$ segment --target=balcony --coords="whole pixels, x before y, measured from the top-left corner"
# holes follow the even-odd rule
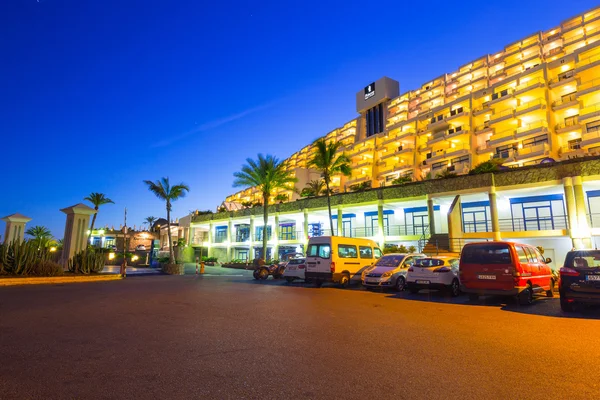
[[[304,240],[304,232],[301,230],[295,231],[297,230],[285,230],[287,231],[280,231],[278,235],[279,240],[284,241],[293,241]],[[281,226],[280,229],[281,230]]]
[[[415,151],[414,146],[410,145],[405,146],[403,145],[396,148],[396,151],[388,153],[387,152],[382,154],[380,160],[385,160],[389,158],[394,156],[398,156],[402,154],[411,153]]]
[[[600,64],[600,54],[597,54],[592,56],[581,59],[576,62],[576,68],[577,72],[585,70],[593,67],[599,64]]]
[[[440,150],[430,153],[432,156],[426,159],[421,163],[424,165],[431,165],[433,162],[442,160],[448,158],[453,157],[457,157],[464,154],[469,154],[469,146],[465,144],[459,145],[444,150]]]
[[[522,148],[517,150],[514,156],[515,161],[522,161],[527,159],[541,156],[545,155],[549,155],[549,147],[548,143],[543,143],[536,145]]]
[[[582,157],[586,155],[586,151],[580,147],[580,143],[576,146],[563,146],[559,148],[559,155],[562,160],[570,159],[580,157]]]
[[[488,133],[493,133],[495,132],[495,128],[494,127],[490,127],[488,122],[487,122],[482,125],[477,126],[474,130],[475,135],[487,134]]]
[[[545,133],[549,133],[548,132],[547,122],[545,120],[541,120],[520,127],[516,129],[515,138],[517,139],[521,139],[531,135],[536,135]]]
[[[586,107],[581,110],[579,114],[579,122],[584,121],[588,119],[593,118],[600,115],[600,103],[596,103],[594,104]]]
[[[491,99],[489,102],[489,105],[492,105],[508,99],[512,98],[514,94],[514,90],[512,88],[508,88],[496,93],[492,94]]]
[[[579,85],[578,86],[577,97],[580,97],[586,94],[596,91],[600,89],[600,78],[596,78],[596,79],[591,80],[584,82],[583,82]]]
[[[546,110],[546,101],[542,98],[538,98],[538,99],[525,103],[518,105],[515,112],[515,117],[537,110]]]
[[[558,134],[571,131],[580,129],[581,125],[578,118],[576,117],[570,117],[569,119],[565,119],[563,123],[560,123],[555,126],[555,132]]]
[[[557,77],[550,80],[549,83],[550,88],[555,88],[564,84],[571,82],[575,80],[576,76],[575,70],[570,70],[561,74]]]
[[[533,89],[538,88],[545,87],[546,85],[544,80],[540,77],[538,77],[517,85],[515,89],[515,95],[521,94]]]
[[[502,120],[508,119],[510,118],[514,118],[514,114],[515,110],[512,108],[508,109],[506,109],[502,111],[497,113],[493,113],[490,118],[490,123],[496,123]]]
[[[596,130],[598,131],[587,132],[589,133],[583,133],[581,142],[579,144],[580,147],[586,147],[600,143],[600,131]]]
[[[476,116],[480,115],[491,110],[490,106],[491,106],[490,102],[489,101],[481,104],[482,105],[473,109],[473,115]]]
[[[552,103],[552,109],[555,111],[562,109],[579,105],[579,103],[577,99],[577,95],[578,94],[574,93],[566,96],[563,96],[561,99],[556,101]]]
[[[487,143],[488,147],[496,146],[503,143],[507,141],[511,141],[515,139],[515,135],[516,131],[511,129],[510,129],[498,133],[491,136],[489,140],[485,143]]]

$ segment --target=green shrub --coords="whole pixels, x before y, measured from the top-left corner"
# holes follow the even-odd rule
[[[21,242],[17,241],[9,243],[0,244],[0,274],[26,276],[31,275],[34,270],[37,270],[37,263],[49,261],[53,254],[46,248],[40,248],[35,241],[30,240]]]
[[[46,277],[63,275],[64,271],[62,266],[54,261],[38,259],[33,262],[32,268],[29,275],[34,276]]]
[[[103,252],[97,252],[91,249],[88,249],[87,252],[85,250],[78,253],[74,255],[72,259],[69,260],[68,264],[68,268],[70,272],[74,273],[78,273],[87,274],[100,272],[103,270],[105,263],[105,258]]]
[[[202,259],[202,261],[207,262],[218,262],[218,258],[216,257],[211,257],[203,256]]]
[[[168,256],[164,256],[162,257],[158,257],[157,260],[159,263],[164,264],[168,263],[170,258]]]

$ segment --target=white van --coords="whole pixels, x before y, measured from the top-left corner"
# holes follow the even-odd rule
[[[348,286],[352,280],[360,283],[363,270],[373,265],[376,260],[381,257],[382,253],[378,246],[373,240],[332,236],[310,237],[306,255],[306,279],[313,280],[318,286],[324,282],[333,282],[338,283],[343,287]]]

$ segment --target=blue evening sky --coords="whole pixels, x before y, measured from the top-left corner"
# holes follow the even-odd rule
[[[164,217],[164,205],[147,191],[141,180],[169,176],[172,181],[190,184],[190,196],[174,204],[174,216],[182,216],[195,209],[215,209],[228,194],[234,193],[232,172],[239,170],[245,159],[263,152],[284,159],[305,145],[355,117],[355,92],[384,75],[400,81],[402,93],[531,33],[557,26],[561,21],[598,5],[597,1],[504,0],[501,4],[495,1],[354,1],[302,0],[298,1],[108,0],[1,0],[0,5],[0,105],[1,162],[4,182],[0,198],[0,217],[17,212],[33,217],[31,224],[49,226],[57,238],[62,238],[66,218],[57,210],[80,202],[89,192],[103,192],[118,204],[102,207],[97,225],[120,225],[124,207],[128,207],[129,225],[138,225],[149,215]]]

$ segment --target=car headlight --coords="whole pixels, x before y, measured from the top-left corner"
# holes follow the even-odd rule
[[[386,278],[389,277],[390,277],[394,274],[393,273],[392,271],[389,271],[384,273],[383,272],[382,277]]]

